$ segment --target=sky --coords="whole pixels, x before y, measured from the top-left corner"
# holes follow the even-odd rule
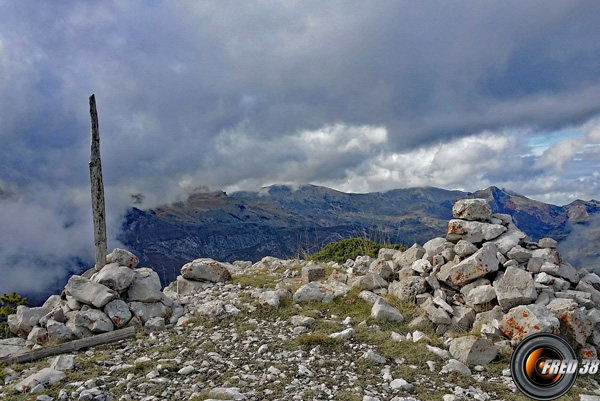
[[[78,256],[88,261],[93,256],[88,162],[90,142],[89,95],[96,94],[100,126],[101,149],[109,226],[109,248],[119,245],[116,239],[121,218],[136,194],[143,194],[144,209],[177,199],[202,186],[229,191],[254,190],[273,184],[301,185],[311,183],[349,192],[385,191],[396,188],[427,186],[473,191],[495,185],[541,201],[562,205],[577,199],[600,199],[600,3],[596,1],[410,1],[157,1],[107,1],[43,2],[0,1],[0,191],[0,269],[12,278],[0,284],[0,293],[32,284],[23,282],[35,271],[40,285],[64,278],[64,269],[49,268]]]

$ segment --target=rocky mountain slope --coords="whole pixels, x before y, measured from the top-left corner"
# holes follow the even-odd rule
[[[398,401],[527,400],[516,389],[508,370],[510,354],[523,339],[538,332],[561,334],[583,359],[596,359],[600,341],[600,276],[582,269],[577,271],[562,258],[552,237],[531,241],[507,214],[494,214],[483,198],[456,202],[444,237],[437,237],[403,251],[382,248],[377,258],[360,256],[343,264],[264,258],[256,263],[237,261],[232,264],[201,258],[182,266],[176,280],[161,291],[158,275],[148,268],[136,268],[137,258],[127,251],[116,250],[106,258],[110,265],[71,278],[62,294],[51,296],[41,308],[20,307],[8,320],[12,331],[27,339],[0,343],[0,351],[25,345],[41,349],[52,341],[89,336],[126,326],[138,328],[138,338],[40,362],[6,366],[0,396],[7,399],[64,400],[195,400],[327,400]],[[564,400],[599,401],[599,374],[580,376]]]
[[[186,201],[163,206],[152,210],[131,209],[127,214],[120,240],[139,257],[143,265],[153,266],[164,284],[174,280],[182,264],[201,256],[223,261],[248,260],[254,262],[267,255],[283,258],[305,255],[316,251],[327,243],[354,236],[365,236],[380,242],[399,243],[408,246],[445,233],[453,204],[458,198],[475,197],[487,199],[495,213],[507,213],[534,240],[549,236],[558,239],[561,252],[565,253],[576,267],[594,268],[600,258],[600,253],[596,247],[589,245],[600,241],[600,201],[576,201],[566,206],[555,206],[532,200],[514,193],[494,187],[472,193],[428,187],[393,190],[381,193],[355,194],[339,192],[328,188],[309,185],[295,189],[285,186],[275,186],[264,188],[258,192],[240,192],[229,194],[223,192],[201,193],[190,196]],[[568,240],[572,232],[586,241]]]

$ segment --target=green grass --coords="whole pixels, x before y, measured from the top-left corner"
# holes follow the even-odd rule
[[[403,250],[407,249],[403,246],[398,244],[382,245],[363,237],[353,237],[336,242],[332,242],[326,245],[319,251],[311,255],[309,259],[316,261],[325,262],[333,261],[341,264],[350,259],[354,260],[358,256],[368,255],[375,258],[382,247]]]

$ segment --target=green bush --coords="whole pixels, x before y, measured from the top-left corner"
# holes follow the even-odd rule
[[[5,294],[0,297],[0,336],[4,337],[8,337],[13,336],[6,321],[7,317],[11,314],[15,314],[17,306],[22,305],[28,306],[28,300],[20,296],[13,291],[11,294]]]
[[[383,245],[362,237],[353,237],[341,241],[329,243],[318,252],[310,256],[311,260],[326,262],[333,261],[339,263],[343,263],[350,259],[354,260],[358,256],[367,255],[371,257],[376,257],[381,248],[389,248],[401,250],[405,250],[406,248],[399,244]]]

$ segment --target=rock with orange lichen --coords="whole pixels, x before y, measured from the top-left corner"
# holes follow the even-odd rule
[[[582,346],[585,345],[587,340],[592,333],[594,328],[594,324],[585,307],[579,307],[578,303],[571,299],[555,298],[546,307],[560,320],[560,331],[562,336]]]
[[[440,269],[440,273],[436,277],[455,288],[460,288],[467,284],[498,270],[499,266],[499,262],[497,258],[497,247],[492,243],[485,243],[477,252],[459,263],[453,266],[447,271]]]
[[[506,269],[505,273],[500,280],[496,281],[493,286],[495,290],[498,302],[502,308],[506,311],[515,306],[527,304],[534,302],[537,298],[537,292],[532,274],[522,269],[510,266]]]
[[[447,241],[456,242],[462,239],[474,243],[478,243],[495,239],[508,230],[506,227],[500,224],[494,224],[463,220],[459,219],[453,219],[449,221],[446,237]]]
[[[503,333],[515,342],[520,342],[525,338],[536,333],[545,332],[555,334],[559,334],[560,323],[557,317],[555,316],[544,306],[536,304],[518,306],[511,309],[500,319],[499,328]]]

